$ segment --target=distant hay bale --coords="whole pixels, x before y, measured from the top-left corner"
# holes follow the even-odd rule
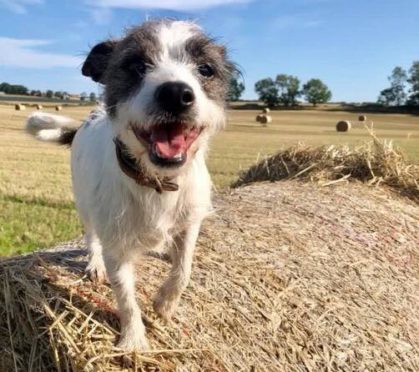
[[[361,122],[365,122],[367,119],[368,118],[364,115],[360,115],[358,118],[359,121]]]
[[[61,111],[62,110],[62,106],[61,105],[57,105],[56,107],[55,105],[55,110],[57,111]]]
[[[20,111],[26,110],[26,106],[22,104],[16,104],[15,106],[15,110]]]
[[[256,117],[256,122],[261,122],[262,118],[264,115],[262,114],[258,114]]]
[[[266,125],[267,123],[271,123],[272,121],[272,117],[268,115],[261,115],[260,123],[261,121],[261,123]]]
[[[270,112],[270,109],[268,108],[264,108],[263,110],[263,114],[264,113],[266,114]]]
[[[336,125],[336,130],[339,132],[346,132],[350,130],[351,128],[351,122],[347,121],[339,121]]]
[[[35,107],[37,110],[42,110],[43,108],[43,106],[39,104],[36,104]]]

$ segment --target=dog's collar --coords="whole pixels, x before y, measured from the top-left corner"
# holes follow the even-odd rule
[[[135,158],[130,155],[127,147],[119,138],[115,138],[114,140],[116,152],[118,163],[121,169],[127,176],[131,178],[139,185],[155,189],[158,193],[162,193],[164,191],[177,191],[179,187],[176,183],[172,182],[170,178],[166,177],[161,179],[156,176],[148,175],[141,165],[137,164]]]

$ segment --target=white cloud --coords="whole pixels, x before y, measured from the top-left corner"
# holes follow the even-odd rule
[[[36,5],[43,4],[44,0],[0,0],[0,7],[5,8],[15,13],[20,14],[25,14],[27,11],[27,7],[31,5]]]
[[[162,9],[180,11],[186,11],[202,9],[225,5],[247,3],[254,0],[85,0],[90,5],[106,8],[117,8],[140,9]]]
[[[49,40],[16,39],[4,37],[0,37],[0,50],[2,51],[0,54],[0,65],[7,66],[25,68],[45,69],[55,67],[70,67],[77,68],[82,63],[83,59],[75,56],[63,54],[47,52],[38,49],[40,47],[54,43]]]

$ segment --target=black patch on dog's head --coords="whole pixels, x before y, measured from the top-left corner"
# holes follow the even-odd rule
[[[218,44],[212,39],[203,34],[199,34],[186,41],[185,50],[188,53],[189,57],[198,67],[205,66],[213,71],[213,76],[207,77],[198,75],[201,81],[202,86],[209,98],[219,101],[224,101],[227,92],[229,88],[229,83],[232,75],[236,70],[236,66],[227,58],[226,48],[222,45]]]
[[[103,83],[103,78],[108,65],[110,59],[117,43],[118,42],[113,40],[109,40],[98,44],[92,48],[85,61],[82,67],[82,73],[84,76],[91,77],[93,81]]]
[[[114,54],[110,61],[104,80],[106,85],[105,96],[105,101],[108,108],[108,112],[113,116],[115,112],[116,104],[122,100],[130,96],[140,85],[148,69],[156,64],[158,55],[161,49],[156,30],[157,22],[147,22],[141,26],[132,28],[122,40],[118,44]]]

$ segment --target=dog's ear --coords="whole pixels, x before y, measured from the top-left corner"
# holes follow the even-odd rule
[[[88,55],[82,67],[82,75],[89,77],[96,82],[103,83],[103,78],[109,62],[111,56],[117,44],[117,40],[109,40],[98,44],[94,46]]]

